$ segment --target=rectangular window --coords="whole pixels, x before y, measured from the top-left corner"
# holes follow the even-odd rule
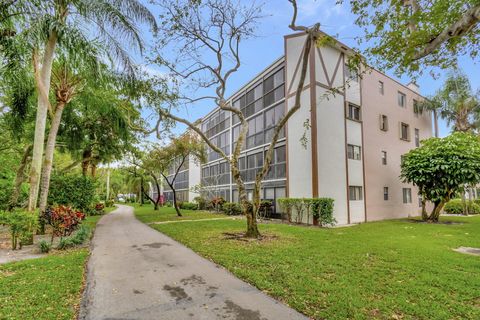
[[[360,112],[360,107],[350,103],[349,105],[348,103],[348,110],[347,117],[350,119],[360,121],[361,117]]]
[[[387,165],[387,153],[386,151],[382,151],[382,163],[383,165]]]
[[[409,125],[405,123],[400,123],[400,139],[403,140],[408,141],[410,140]]]
[[[422,196],[419,195],[418,200],[418,204],[421,209],[422,206]]]
[[[385,115],[380,115],[380,130],[384,131],[388,131],[388,117]]]
[[[383,189],[384,193],[384,199],[385,201],[389,200],[389,189],[388,187],[384,187]]]
[[[352,201],[356,201],[363,200],[363,193],[362,189],[364,189],[360,186],[349,186],[349,200]]]
[[[384,83],[381,81],[378,82],[379,88],[379,93],[382,95],[384,95]]]
[[[412,203],[411,190],[411,188],[403,188],[403,204]]]
[[[413,102],[413,109],[415,117],[418,117],[422,112],[421,113],[421,108],[419,107],[419,103],[418,101],[414,99]]]
[[[361,147],[359,146],[347,144],[347,151],[348,159],[359,160],[361,160]]]
[[[398,105],[401,107],[405,108],[406,106],[406,95],[404,93],[400,92],[398,92]]]
[[[419,129],[415,128],[415,146],[418,147],[420,146],[420,142]]]

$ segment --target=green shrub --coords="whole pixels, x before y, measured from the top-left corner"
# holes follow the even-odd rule
[[[198,209],[198,205],[196,203],[188,202],[182,202],[181,205],[179,205],[180,208],[186,210],[196,210]]]
[[[303,216],[305,212],[309,215],[312,214],[313,218],[319,221],[320,226],[334,225],[336,221],[333,216],[334,200],[330,198],[280,198],[278,200],[280,207],[284,210],[288,217],[288,221],[291,222],[292,217],[292,213],[295,209],[296,215],[296,223],[302,222]],[[309,219],[308,215],[307,217],[307,222]]]
[[[205,210],[207,205],[207,201],[202,197],[198,196],[193,199],[194,202],[196,203],[199,210]]]
[[[105,203],[105,207],[109,208],[112,207],[113,207],[114,203],[114,201],[112,200],[106,200]]]
[[[314,198],[312,202],[312,216],[319,220],[319,224],[322,226],[331,225],[335,225],[336,221],[333,216],[334,199],[328,198]]]
[[[164,205],[167,207],[172,207],[172,202],[168,201],[166,201]]]
[[[39,247],[41,252],[44,253],[48,253],[51,249],[51,244],[48,242],[44,240],[41,240],[39,243]]]
[[[453,199],[451,200],[445,204],[444,209],[443,209],[445,213],[450,214],[464,214],[464,204],[462,199]],[[480,214],[480,205],[474,201],[467,201],[466,203],[468,207],[468,212],[471,214]]]
[[[92,178],[81,175],[58,175],[51,178],[48,200],[49,205],[61,205],[70,206],[85,213],[89,214],[93,213],[94,209],[96,185],[95,181]]]
[[[12,246],[11,245],[12,250],[16,250],[18,246],[21,250],[23,244],[30,242],[33,236],[33,231],[35,230],[38,223],[38,217],[36,213],[32,213],[20,210],[15,210],[11,212],[6,212],[0,211],[0,225],[4,225],[9,227],[10,231],[11,242]]]
[[[57,249],[62,250],[77,246],[82,244],[90,237],[91,231],[89,227],[87,226],[82,225],[74,235],[60,239],[60,241],[57,247]]]
[[[223,204],[222,209],[223,212],[228,215],[238,215],[242,214],[242,209],[239,203],[227,202]]]

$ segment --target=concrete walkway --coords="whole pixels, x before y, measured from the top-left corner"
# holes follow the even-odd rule
[[[240,280],[222,268],[199,256],[189,249],[135,219],[132,207],[120,206],[117,210],[103,217],[97,225],[92,245],[93,249],[88,265],[87,284],[81,307],[79,319],[166,319],[170,320],[193,319],[277,320],[284,319],[308,319],[292,309],[274,300],[255,288]]]

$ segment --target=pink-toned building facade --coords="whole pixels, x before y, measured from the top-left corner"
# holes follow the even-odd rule
[[[358,74],[347,69],[347,62],[352,51],[340,42],[312,49],[305,84],[301,94],[301,108],[291,117],[275,152],[275,161],[263,184],[263,197],[277,203],[279,197],[329,197],[334,199],[334,215],[339,225],[420,215],[417,191],[412,185],[404,184],[399,180],[401,156],[418,145],[419,141],[432,136],[432,119],[428,111],[421,114],[415,112],[414,103],[423,99],[414,83],[406,86],[373,69],[364,70]],[[301,57],[304,50],[305,34],[299,33],[285,36],[285,51],[283,57],[274,62],[231,96],[230,103],[244,112],[251,128],[246,145],[240,159],[240,169],[245,176],[246,188],[250,196],[256,170],[262,165],[264,153],[271,137],[272,127],[282,114],[293,105],[300,73]],[[211,189],[228,201],[238,201],[238,193],[230,175],[227,163],[210,150],[207,163],[190,166],[186,174],[188,187],[184,191],[186,200],[192,201],[197,194],[192,191],[195,186],[215,179]],[[229,155],[236,140],[238,122],[230,115],[217,108],[205,116],[199,124],[212,140]],[[333,88],[337,94],[331,94]]]

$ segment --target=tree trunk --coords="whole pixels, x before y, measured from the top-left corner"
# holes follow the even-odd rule
[[[442,200],[438,203],[435,203],[434,209],[432,211],[428,219],[428,222],[433,222],[435,223],[439,221],[439,218],[441,211],[443,208],[446,202],[448,202],[448,200]]]
[[[51,126],[45,150],[45,156],[42,171],[40,191],[40,200],[39,204],[40,214],[43,214],[46,208],[49,190],[49,186],[52,169],[53,165],[53,161],[55,148],[57,135],[61,121],[62,115],[65,105],[64,103],[60,102],[57,106],[55,112],[53,120],[52,118]]]
[[[65,105],[62,101],[57,105],[54,116],[52,120],[47,142],[45,150],[45,156],[42,171],[40,189],[39,210],[39,214],[42,215],[46,211],[49,189],[50,179],[52,170],[56,139],[61,121],[62,115]],[[38,233],[41,234],[45,234],[45,222],[41,218]]]
[[[171,186],[173,194],[173,202],[175,210],[177,214],[177,216],[181,217],[182,215],[178,206],[177,202],[177,198],[175,189]],[[159,194],[158,196],[160,196]]]
[[[92,160],[92,151],[90,150],[84,150],[83,154],[82,167],[82,174],[83,176],[87,176],[88,174],[88,170],[90,163]]]
[[[90,165],[91,173],[91,177],[94,178],[96,177],[96,173],[97,167],[96,163],[92,161]]]
[[[425,197],[422,196],[422,203],[421,201],[422,207],[422,219],[423,221],[427,221],[428,219],[428,214],[426,210],[426,202]]]
[[[9,206],[9,210],[11,210],[17,205],[20,194],[21,187],[26,178],[25,174],[25,170],[32,151],[33,145],[29,145],[25,148],[24,153],[21,162],[17,170],[16,175],[15,182]]]
[[[46,45],[40,73],[40,79],[36,79],[36,82],[40,81],[42,83],[36,83],[37,90],[43,92],[39,92],[38,97],[37,109],[35,127],[35,132],[32,156],[30,179],[30,190],[28,206],[28,211],[33,211],[37,206],[38,195],[40,179],[40,175],[42,167],[42,161],[44,146],[46,123],[49,105],[48,95],[49,95],[53,60],[55,49],[57,42],[57,36],[56,32],[52,32]]]

